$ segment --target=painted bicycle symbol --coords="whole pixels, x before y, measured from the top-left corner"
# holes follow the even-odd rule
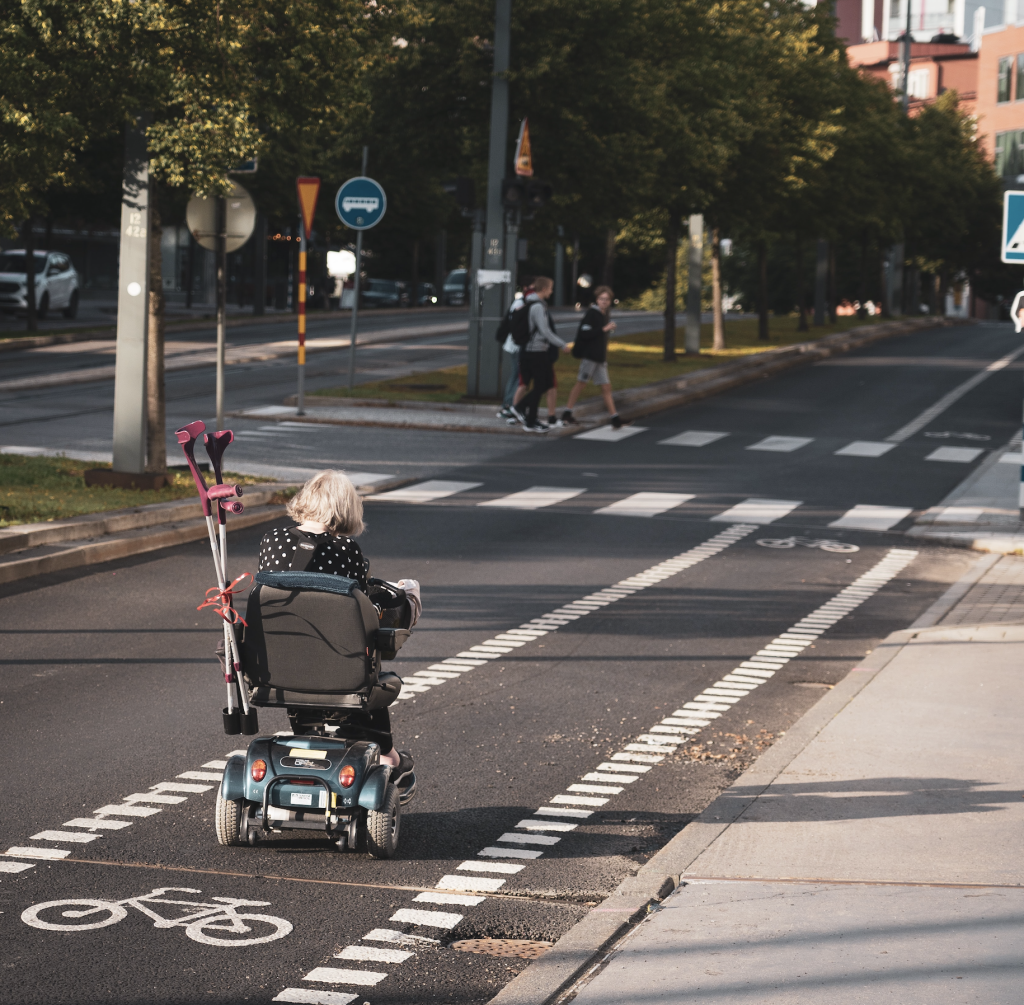
[[[758,539],[756,543],[763,547],[775,549],[791,549],[799,545],[808,548],[817,548],[826,552],[839,553],[853,553],[860,550],[859,546],[852,544],[829,539],[815,539],[793,536],[788,538],[772,539]]]
[[[197,942],[217,947],[239,947],[270,942],[287,936],[294,929],[290,921],[274,916],[239,912],[236,908],[269,906],[270,902],[260,902],[224,897],[213,897],[211,903],[165,898],[168,893],[201,894],[197,888],[155,888],[151,893],[116,901],[86,899],[55,901],[34,905],[22,913],[21,920],[30,926],[50,931],[83,931],[104,928],[122,921],[128,915],[127,906],[134,907],[152,919],[156,928],[184,927],[186,936]],[[151,904],[170,905],[192,909],[181,917],[167,918],[150,908]],[[58,918],[77,919],[62,923]]]

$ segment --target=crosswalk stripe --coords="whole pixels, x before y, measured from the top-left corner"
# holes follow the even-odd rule
[[[801,505],[802,501],[759,498],[749,498],[725,511],[710,518],[714,522],[748,523],[760,525],[769,524],[784,517]]]
[[[792,452],[805,446],[812,442],[813,438],[788,436],[768,436],[757,443],[747,446],[746,450],[753,450],[775,452]]]
[[[857,440],[834,452],[837,456],[879,457],[896,447],[896,444],[879,441],[861,441]]]
[[[703,447],[728,436],[728,433],[705,431],[689,430],[660,441],[658,445],[666,445],[696,447]]]
[[[647,430],[648,427],[644,427],[632,425],[627,425],[616,428],[607,424],[572,437],[577,440],[584,440],[610,442],[617,442]]]
[[[583,494],[586,490],[582,489],[545,486],[535,486],[497,499],[480,502],[479,506],[532,510],[554,505]]]
[[[386,500],[420,504],[429,502],[448,497],[480,486],[484,483],[440,480],[428,480],[421,483],[377,494],[373,498],[377,500]]]
[[[985,451],[981,448],[963,447],[953,447],[947,446],[938,448],[925,457],[925,461],[937,461],[959,463],[970,463]]]
[[[594,511],[598,514],[651,517],[672,509],[694,498],[694,494],[654,492],[639,492]]]
[[[855,506],[849,510],[840,518],[827,525],[832,528],[869,530],[870,531],[887,531],[914,511],[910,508],[862,504]]]

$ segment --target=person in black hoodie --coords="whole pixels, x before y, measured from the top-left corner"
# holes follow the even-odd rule
[[[581,359],[577,380],[570,393],[566,408],[562,415],[562,423],[574,424],[572,410],[587,383],[591,382],[600,386],[605,405],[610,414],[612,427],[621,428],[622,422],[615,408],[607,365],[607,352],[608,338],[615,330],[616,324],[610,320],[610,309],[613,299],[613,292],[609,286],[600,286],[595,291],[595,302],[587,311],[580,324],[573,348],[573,355]]]

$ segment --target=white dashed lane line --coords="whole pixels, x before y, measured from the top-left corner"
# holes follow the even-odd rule
[[[435,897],[460,898],[454,902],[470,907],[483,902],[487,896],[462,898],[464,893],[495,894],[509,881],[506,877],[518,875],[579,826],[574,820],[586,820],[677,749],[680,744],[720,717],[819,639],[824,632],[894,579],[919,554],[912,550],[890,549],[881,561],[831,598],[689,701],[639,735],[560,793],[538,808],[533,818],[521,820],[514,831],[506,832],[478,852],[476,859],[464,861],[437,882]],[[444,929],[452,929],[464,918],[463,914],[400,908],[391,918],[391,922]],[[340,971],[320,966],[310,971],[302,980],[357,986],[375,985],[389,976],[376,971],[349,971],[347,977],[337,977]],[[283,1002],[311,1002],[329,1005],[341,999],[309,996],[309,989],[287,988],[272,1000]],[[376,929],[363,939],[383,939],[409,945],[416,936]],[[360,955],[361,946],[345,948],[336,958],[358,961],[384,962],[383,958]],[[719,534],[713,547],[699,546],[708,555],[723,543]],[[431,893],[421,893],[413,900],[428,903]],[[745,527],[743,535],[755,528]]]

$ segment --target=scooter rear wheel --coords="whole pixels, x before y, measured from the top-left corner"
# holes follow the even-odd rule
[[[379,859],[390,859],[396,854],[398,845],[401,814],[400,796],[394,783],[388,783],[380,811],[369,811],[367,815],[367,850],[371,857]]]
[[[236,846],[242,844],[239,832],[239,827],[242,811],[242,803],[238,801],[226,800],[218,793],[216,800],[215,825],[218,844],[226,846]]]

